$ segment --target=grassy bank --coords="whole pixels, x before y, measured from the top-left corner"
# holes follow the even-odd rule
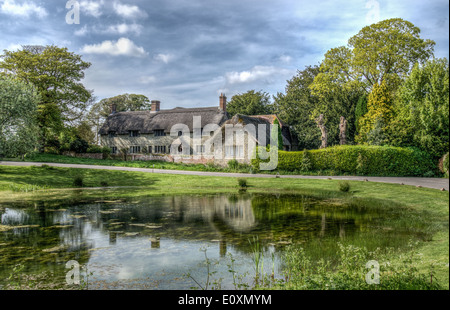
[[[87,200],[146,196],[227,193],[238,193],[240,188],[238,180],[232,177],[219,177],[157,174],[149,173],[84,169],[58,168],[48,166],[38,167],[24,167],[0,166],[0,204],[21,200],[34,201],[38,200],[53,201],[70,198]],[[432,189],[392,184],[350,181],[350,190],[346,192],[339,191],[339,180],[288,179],[274,178],[252,178],[246,180],[248,193],[293,193],[314,196],[336,198],[347,200],[367,199],[381,201],[387,206],[393,207],[401,205],[417,214],[423,214],[424,223],[432,233],[431,238],[414,247],[414,253],[420,256],[420,260],[414,261],[414,268],[427,273],[432,263],[435,277],[447,290],[449,285],[448,262],[449,236],[448,232],[449,198],[448,193]],[[404,225],[409,225],[408,219],[409,213],[406,211],[400,215]],[[293,250],[291,260],[300,255]],[[282,288],[302,288],[301,283],[295,286]]]

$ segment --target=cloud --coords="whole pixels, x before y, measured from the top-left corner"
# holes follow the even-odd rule
[[[289,73],[289,70],[281,68],[270,66],[256,66],[248,71],[236,72],[230,72],[226,73],[225,77],[228,83],[230,84],[245,83],[254,82],[254,81],[268,78],[274,75],[285,74]]]
[[[103,13],[101,9],[101,8],[103,5],[103,0],[99,1],[100,2],[94,1],[82,0],[80,3],[80,8],[82,12],[86,13],[86,14],[97,18],[101,16]]]
[[[106,27],[93,26],[89,27],[85,25],[73,33],[77,36],[84,36],[89,32],[97,34],[103,34],[122,35],[131,34],[140,35],[143,29],[143,26],[138,24],[131,24],[121,23],[123,24],[110,25]]]
[[[40,18],[45,18],[48,14],[45,8],[39,6],[32,2],[26,2],[19,4],[14,0],[0,0],[0,12],[10,15],[22,17],[29,17],[33,14]]]
[[[104,54],[114,56],[123,56],[140,57],[144,57],[148,54],[143,47],[136,46],[134,42],[127,38],[122,37],[117,41],[112,41],[106,40],[99,44],[87,45],[83,45],[82,52],[90,54]]]
[[[154,56],[154,59],[158,61],[165,62],[163,63],[168,64],[172,59],[173,61],[174,56],[170,54],[158,54]]]
[[[291,62],[292,61],[292,57],[287,55],[283,55],[279,57],[279,60],[284,63],[288,63],[287,64]]]
[[[88,30],[87,25],[84,25],[83,27],[79,29],[74,32],[74,35],[79,36],[83,36],[87,34],[88,32]]]
[[[156,81],[156,77],[152,76],[142,76],[139,78],[139,82],[142,84],[148,84],[152,83]]]
[[[147,17],[147,13],[139,8],[138,6],[134,5],[122,4],[119,2],[115,2],[113,5],[114,10],[116,14],[124,18],[131,19],[146,17]]]
[[[123,24],[112,25],[107,28],[104,32],[112,34],[121,34],[121,35],[129,33],[134,33],[138,35],[142,32],[143,26],[141,25],[135,24],[131,24],[121,23]]]

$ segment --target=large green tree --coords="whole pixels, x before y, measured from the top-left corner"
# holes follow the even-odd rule
[[[38,144],[38,138],[37,121],[36,117],[37,113],[37,104],[40,98],[34,88],[30,85],[6,75],[0,74],[0,156],[12,157],[24,155],[35,150]]]
[[[239,94],[233,96],[230,101],[227,105],[227,112],[232,116],[237,114],[250,115],[261,115],[272,114],[273,110],[269,94],[262,91],[249,90],[245,93]]]
[[[369,93],[373,85],[386,81],[390,89],[394,89],[400,85],[401,80],[407,76],[416,63],[424,64],[433,54],[435,42],[431,40],[425,40],[420,37],[420,29],[408,21],[398,18],[394,18],[379,22],[363,28],[357,34],[350,38],[347,45],[331,49],[326,54],[320,68],[320,72],[311,87],[317,94],[323,94],[332,91],[339,86],[347,88],[363,88]]]
[[[65,124],[70,124],[77,121],[85,111],[92,95],[91,91],[87,90],[81,82],[84,77],[84,72],[91,64],[82,60],[80,55],[68,51],[68,48],[62,48],[53,46],[24,46],[22,50],[16,51],[4,51],[4,55],[1,56],[0,69],[4,69],[8,73],[28,84],[34,86],[40,96],[40,100],[38,104],[38,125],[39,123],[42,146],[46,146],[58,136]]]
[[[299,140],[299,149],[314,149],[319,147],[321,134],[314,120],[311,116],[319,101],[318,97],[313,95],[309,87],[312,83],[319,72],[318,66],[307,66],[304,70],[298,71],[296,75],[287,81],[287,85],[285,89],[285,93],[278,93],[274,98],[274,109],[276,114],[285,122],[291,126],[292,130]]]
[[[421,66],[417,63],[411,73],[399,89],[396,104],[397,115],[394,123],[391,129],[392,135],[395,139],[393,144],[417,146],[428,152],[437,158],[442,156],[449,151],[449,64],[447,58],[431,60]]]

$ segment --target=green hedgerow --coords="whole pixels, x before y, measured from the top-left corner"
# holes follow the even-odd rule
[[[340,173],[359,175],[405,176],[421,176],[437,169],[431,156],[425,152],[414,148],[406,148],[383,146],[349,145],[343,145],[317,150],[293,152],[278,151],[278,171],[333,171]],[[257,158],[252,160],[253,167],[257,169],[263,160]],[[309,170],[305,169],[308,166]]]

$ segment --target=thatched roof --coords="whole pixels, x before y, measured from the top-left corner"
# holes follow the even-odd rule
[[[227,114],[217,107],[203,108],[178,108],[180,107],[169,110],[163,110],[156,112],[146,111],[120,112],[112,114],[108,117],[99,132],[101,135],[105,135],[112,131],[116,132],[116,134],[128,134],[130,131],[137,130],[142,134],[153,133],[154,130],[164,130],[164,132],[169,133],[172,127],[177,124],[183,124],[188,126],[192,133],[193,127],[193,119],[196,115],[201,117],[201,125],[202,129],[206,124],[216,124],[220,126],[225,121],[228,119]]]

